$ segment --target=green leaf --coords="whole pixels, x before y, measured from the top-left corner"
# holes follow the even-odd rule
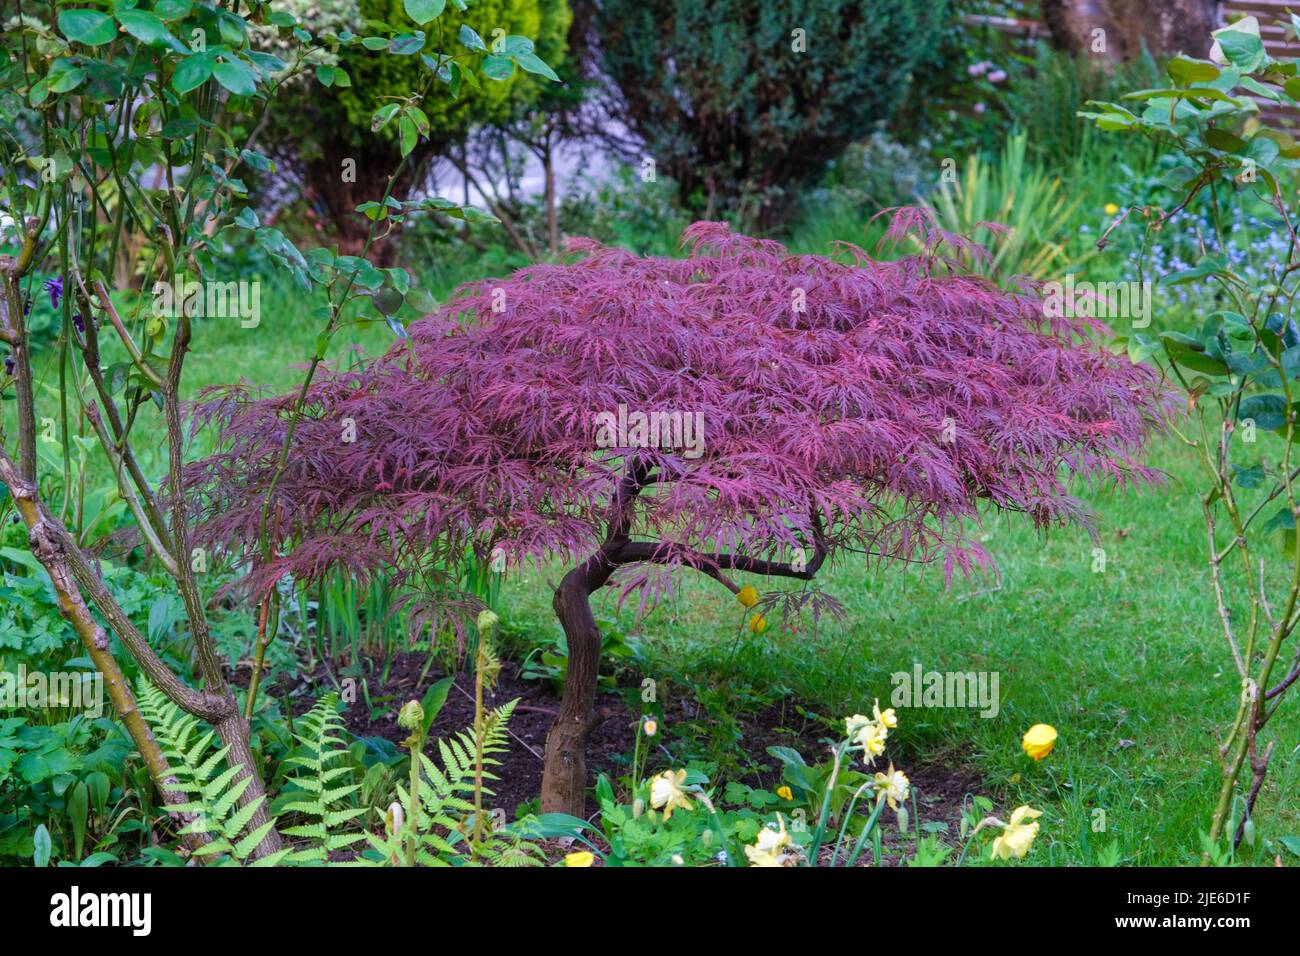
[[[165,21],[172,21],[182,19],[189,15],[193,8],[193,0],[157,0],[153,7],[153,12],[156,16]]]
[[[181,49],[179,42],[170,33],[163,22],[153,14],[147,11],[123,9],[116,11],[116,18],[126,31],[148,45],[165,45],[177,49]]]
[[[481,37],[476,31],[466,24],[462,24],[459,33],[459,39],[462,45],[474,52],[487,52],[487,47]]]
[[[1247,145],[1246,140],[1225,129],[1215,127],[1206,131],[1205,140],[1213,148],[1226,152],[1235,152],[1242,149]]]
[[[424,714],[423,730],[426,735],[445,703],[454,680],[454,677],[447,677],[433,684],[426,692],[421,701],[421,707]]]
[[[434,20],[443,13],[446,5],[446,0],[404,0],[403,6],[406,13],[416,24],[422,26]]]
[[[481,68],[484,75],[491,79],[501,81],[507,80],[513,75],[515,68],[514,61],[507,57],[493,54],[485,57]]]
[[[1287,405],[1284,397],[1276,394],[1257,394],[1243,398],[1238,408],[1238,421],[1254,420],[1257,429],[1265,431],[1275,431],[1286,427]]]
[[[534,46],[533,41],[527,37],[518,35],[508,35],[500,43],[499,48],[494,49],[493,52],[512,57],[518,57],[534,52]]]
[[[559,77],[549,66],[534,53],[530,52],[516,57],[515,59],[519,66],[528,72],[541,75],[554,82],[559,82]]]
[[[403,115],[400,119],[398,125],[401,156],[405,157],[413,150],[418,140],[418,132],[415,122],[408,115]]]
[[[372,125],[370,130],[376,133],[390,122],[400,109],[400,105],[395,103],[390,103],[375,110],[371,118]]]
[[[1261,37],[1232,27],[1227,27],[1213,32],[1212,36],[1218,41],[1225,59],[1246,73],[1258,70],[1268,59]]]
[[[1216,79],[1220,73],[1219,67],[1211,61],[1191,58],[1181,53],[1172,58],[1167,66],[1168,75],[1177,85],[1186,86],[1193,83],[1204,82]]]
[[[395,55],[408,56],[419,52],[424,47],[426,40],[425,34],[418,31],[414,33],[404,33],[393,37],[388,46],[389,52]]]
[[[1256,489],[1264,482],[1266,475],[1262,468],[1258,466],[1244,467],[1233,465],[1232,468],[1236,484],[1245,489]]]
[[[84,70],[74,68],[62,71],[51,78],[49,87],[52,93],[62,93],[71,91],[81,84],[85,78]]]
[[[109,15],[98,11],[81,9],[62,11],[58,16],[59,29],[67,39],[91,47],[110,43],[117,35],[117,27]]]
[[[44,824],[39,824],[33,836],[33,862],[36,867],[45,867],[49,865],[52,849],[52,841],[48,830]]]
[[[233,94],[241,96],[253,96],[256,91],[256,83],[257,77],[253,70],[241,61],[232,60],[216,64],[212,71],[214,77],[219,83]]]
[[[394,288],[383,288],[372,296],[372,303],[380,314],[390,317],[400,310],[404,301],[404,296]]]
[[[213,57],[205,52],[187,57],[179,63],[172,77],[171,86],[178,92],[184,94],[199,87],[213,75]]]
[[[67,797],[67,814],[73,829],[74,839],[74,855],[78,860],[82,856],[87,825],[89,808],[89,791],[87,785],[79,780],[70,790]]]

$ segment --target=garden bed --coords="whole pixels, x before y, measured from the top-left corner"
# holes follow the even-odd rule
[[[535,803],[541,784],[546,735],[560,701],[549,682],[523,679],[519,663],[504,661],[496,687],[485,695],[485,706],[496,707],[513,700],[519,701],[509,723],[510,744],[498,767],[488,805],[514,820],[518,807]],[[427,659],[423,653],[400,653],[393,658],[384,683],[374,674],[368,680],[372,699],[392,698],[393,702],[370,709],[361,700],[343,710],[344,725],[359,738],[380,737],[400,746],[409,734],[397,724],[398,708],[407,700],[418,699],[448,672],[434,664],[422,675]],[[779,701],[754,712],[736,715],[748,754],[757,757],[771,747],[791,747],[813,763],[828,756],[828,730],[823,723],[797,713],[793,701]],[[614,779],[626,774],[632,751],[636,719],[619,692],[603,688],[596,700],[597,722],[590,734],[587,751],[589,786],[603,773]],[[904,766],[915,791],[922,826],[947,825],[948,843],[955,842],[965,794],[981,792],[979,777],[965,771],[925,764]],[[651,769],[679,765],[675,759],[688,738],[673,728],[697,727],[711,718],[698,702],[687,695],[675,695],[665,703],[658,752],[649,756],[648,765]],[[473,676],[463,670],[456,673],[452,688],[431,727],[426,753],[437,757],[437,740],[472,726],[474,717]],[[316,668],[288,688],[296,717],[306,713],[317,696],[335,686],[323,668]],[[736,780],[749,786],[774,790],[781,784],[779,763],[773,757]],[[891,825],[884,828],[885,855],[894,864],[912,847]],[[553,843],[547,856],[561,857],[568,847]],[[285,692],[283,685],[270,690],[278,698]],[[588,799],[588,814],[596,809]],[[875,769],[884,770],[883,759]]]

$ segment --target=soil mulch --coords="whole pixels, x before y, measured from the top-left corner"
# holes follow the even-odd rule
[[[493,708],[514,699],[519,700],[508,726],[508,751],[500,756],[491,804],[512,819],[517,805],[535,799],[540,790],[546,736],[559,704],[549,682],[522,679],[517,663],[505,661],[495,688],[485,696],[485,704]],[[751,773],[744,784],[772,789],[779,785],[777,760],[766,755],[768,746],[792,747],[811,762],[821,761],[827,729],[823,724],[798,714],[790,701],[737,717],[745,751],[754,759],[772,768],[768,774]],[[421,697],[432,684],[448,675],[435,663],[421,679],[426,657],[419,653],[396,654],[382,686],[372,674],[368,680],[372,698],[393,698],[373,711],[361,699],[345,709],[343,716],[348,730],[359,737],[381,737],[399,745],[408,734],[396,724],[397,712],[403,702]],[[980,791],[978,776],[939,766],[907,764],[906,769],[916,793],[922,824],[943,822],[949,827],[944,842],[955,843],[964,795]],[[590,734],[587,751],[589,783],[602,771],[613,777],[625,772],[634,742],[635,718],[619,695],[602,689],[596,700],[598,722]],[[474,714],[473,677],[460,670],[432,727],[426,753],[436,757],[436,740],[472,726]],[[296,716],[309,709],[317,693],[333,685],[322,669],[313,674],[301,675],[291,688],[282,685],[271,690],[278,698],[289,692]],[[681,695],[665,704],[664,727],[671,742],[673,727],[710,719],[695,700]],[[892,864],[912,846],[900,839],[889,810],[882,819],[886,856]]]

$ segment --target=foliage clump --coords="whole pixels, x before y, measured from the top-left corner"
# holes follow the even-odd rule
[[[353,568],[420,564],[430,548],[501,550],[512,560],[587,555],[603,544],[619,483],[638,471],[646,484],[628,532],[657,541],[658,552],[623,543],[636,560],[688,561],[698,548],[730,547],[754,556],[800,547],[816,534],[830,551],[841,545],[884,557],[946,560],[949,569],[971,570],[984,554],[961,530],[981,502],[1028,514],[1042,526],[1087,517],[1067,488],[1072,475],[1127,481],[1154,477],[1136,460],[1159,406],[1151,372],[1094,344],[1095,321],[1047,316],[1032,285],[1008,291],[960,271],[958,257],[984,257],[983,248],[936,228],[922,210],[898,212],[889,236],[919,240],[925,251],[886,262],[846,245],[848,260],[790,255],[776,242],[739,236],[720,223],[697,223],[685,232],[686,259],[643,258],[582,239],[572,245],[584,257],[571,264],[530,266],[507,278],[470,285],[437,313],[410,326],[410,339],[367,368],[334,371],[312,386],[287,469],[271,494],[284,546],[270,571],[312,576],[335,561]],[[224,451],[192,467],[189,481],[204,491],[207,536],[233,544],[254,540],[292,404],[280,397],[251,399],[237,391],[205,406],[220,422]],[[623,407],[646,413],[700,415],[703,448],[597,447],[598,417]],[[356,440],[343,441],[343,422],[351,420]]]

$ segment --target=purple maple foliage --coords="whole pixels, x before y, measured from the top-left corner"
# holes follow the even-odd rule
[[[410,338],[363,368],[330,371],[315,383],[275,495],[278,558],[262,567],[253,547],[294,398],[230,393],[204,406],[221,427],[222,451],[190,468],[208,539],[245,549],[262,587],[285,572],[306,579],[341,566],[362,577],[378,569],[407,576],[473,550],[483,561],[499,549],[510,562],[563,559],[572,567],[557,589],[555,606],[570,642],[569,676],[559,718],[548,739],[543,810],[579,810],[585,781],[582,752],[593,699],[600,640],[587,597],[626,568],[625,588],[648,589],[664,571],[695,568],[736,591],[735,570],[807,580],[836,552],[943,563],[947,574],[984,567],[989,558],[967,534],[982,502],[1029,515],[1041,527],[1087,518],[1068,486],[1078,476],[1121,484],[1155,478],[1139,461],[1147,435],[1161,416],[1163,397],[1153,374],[1098,345],[1099,323],[1045,315],[1038,290],[1028,281],[1009,293],[961,268],[984,250],[939,229],[921,210],[895,210],[888,240],[915,243],[919,253],[887,261],[846,244],[839,259],[791,254],[776,242],[739,236],[720,223],[698,222],[684,233],[685,259],[644,258],[585,239],[570,244],[582,257],[570,264],[540,264],[462,289],[440,312],[410,326]],[[637,414],[661,416],[653,435],[637,427]]]

